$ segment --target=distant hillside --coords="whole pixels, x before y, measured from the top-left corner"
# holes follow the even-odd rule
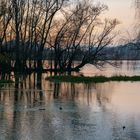
[[[140,60],[140,43],[128,43],[128,44],[112,47],[107,47],[103,49],[100,55],[101,55],[100,59],[118,60]],[[37,57],[38,47],[33,45],[32,47],[28,46],[28,42],[26,42],[23,47],[21,44],[20,50],[22,53],[20,54],[26,54],[26,56],[30,55],[30,59],[41,59]],[[14,56],[12,57],[14,60],[15,56],[15,41],[10,41],[3,45],[3,47],[0,47],[0,53],[5,52],[9,53],[10,56]],[[43,59],[54,59],[54,50],[50,48],[44,48],[43,55]],[[88,51],[88,47],[84,46],[80,48],[79,49],[77,55],[75,58],[75,60],[81,60],[82,58],[82,53],[86,51]],[[95,48],[94,46],[92,50],[94,54],[95,49],[96,51],[96,46]],[[22,58],[22,55],[21,56]]]
[[[140,44],[138,43],[129,43],[125,45],[122,45],[114,47],[109,47],[104,50],[106,55],[106,58],[109,59],[125,60],[136,60],[140,59]]]

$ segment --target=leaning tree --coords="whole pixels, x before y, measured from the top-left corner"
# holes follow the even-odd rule
[[[52,49],[54,53],[54,67],[53,67],[55,71],[59,70],[64,71],[77,71],[85,65],[89,63],[90,64],[92,64],[96,66],[103,66],[104,63],[105,65],[105,56],[104,51],[103,51],[105,47],[111,44],[115,36],[113,33],[113,31],[118,23],[117,19],[111,20],[109,19],[101,20],[101,15],[106,9],[107,11],[107,6],[102,4],[94,4],[90,2],[92,1],[82,1],[75,3],[75,7],[74,5],[70,11],[68,8],[61,10],[61,21],[60,21],[56,19],[54,26],[54,28],[50,34],[50,40],[47,40],[48,46],[50,46]],[[79,60],[78,64],[74,64],[74,62],[77,58]]]

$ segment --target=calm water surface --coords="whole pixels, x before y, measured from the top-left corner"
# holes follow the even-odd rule
[[[0,140],[80,140],[78,139],[85,140],[140,140],[140,82],[110,82],[95,84],[82,84],[50,82],[45,80],[48,74],[34,74],[24,77],[20,76],[20,84],[5,85],[5,86],[0,88]],[[125,74],[126,75],[140,75],[140,61],[127,63],[123,62],[123,66],[118,69],[110,67],[106,68],[103,72],[102,70],[100,74],[109,75]],[[98,70],[95,71],[95,68],[88,65],[80,72],[84,75],[100,75]],[[86,70],[88,66],[88,71]],[[125,129],[122,127],[125,126]]]

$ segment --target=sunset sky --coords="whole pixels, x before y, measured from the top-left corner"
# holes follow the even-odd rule
[[[107,4],[109,8],[109,12],[106,14],[109,14],[110,17],[115,17],[119,19],[122,23],[128,26],[129,26],[129,25],[134,23],[135,16],[134,1],[135,0],[100,0],[102,3]]]
[[[135,31],[134,32],[134,27],[136,22],[135,17],[135,13],[134,0],[98,0],[98,1],[103,3],[107,5],[108,5],[109,9],[109,10],[110,11],[106,12],[105,17],[112,18],[116,18],[120,21],[121,25],[120,23],[119,28],[121,30],[122,34],[127,34],[127,36],[129,31],[130,35],[130,36],[134,36],[133,35]]]

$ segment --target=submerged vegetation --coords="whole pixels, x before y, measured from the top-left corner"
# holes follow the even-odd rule
[[[140,81],[140,76],[114,76],[110,77],[100,76],[91,77],[77,76],[49,76],[51,77],[47,77],[46,80],[48,80],[56,82],[56,81],[59,82],[68,82],[83,83],[100,83],[112,81]]]

